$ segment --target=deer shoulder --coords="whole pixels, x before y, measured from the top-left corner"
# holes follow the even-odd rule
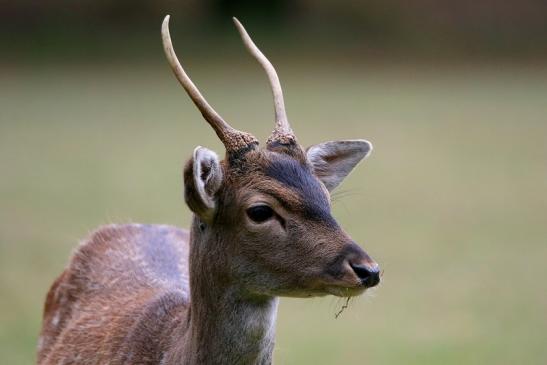
[[[164,348],[170,345],[164,335],[177,326],[187,310],[189,301],[188,248],[189,235],[187,231],[167,225],[124,224],[103,226],[96,231],[76,249],[67,267],[50,288],[45,302],[43,325],[39,340],[38,363],[55,364],[69,362],[80,363],[142,363],[134,359],[148,358],[151,364],[158,363]],[[113,361],[112,354],[117,354],[118,361]]]

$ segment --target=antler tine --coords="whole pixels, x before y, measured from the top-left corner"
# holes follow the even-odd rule
[[[162,37],[163,45],[166,57],[177,79],[199,110],[205,119],[215,131],[217,135],[229,152],[239,150],[253,144],[258,143],[255,137],[245,132],[239,131],[230,126],[209,104],[186,73],[179,61],[175,53],[172,43],[169,30],[169,21],[170,17],[168,14],[164,19],[162,25]]]
[[[259,63],[265,71],[269,79],[272,90],[274,102],[276,125],[274,130],[268,142],[283,140],[294,140],[294,135],[287,118],[284,102],[283,94],[279,78],[275,69],[271,63],[255,44],[241,23],[234,16],[233,20],[245,46],[251,54]]]

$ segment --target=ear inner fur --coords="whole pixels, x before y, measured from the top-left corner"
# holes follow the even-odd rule
[[[322,143],[309,147],[306,152],[307,158],[313,169],[315,174],[323,183],[329,191],[334,190],[351,172],[357,164],[368,156],[372,150],[372,145],[367,140],[343,140],[341,141],[331,141]]]
[[[195,148],[192,158],[187,165],[184,172],[185,188],[185,199],[190,208],[198,215],[206,220],[210,220],[215,210],[215,192],[219,189],[223,179],[222,171],[218,157],[213,151],[200,146]]]

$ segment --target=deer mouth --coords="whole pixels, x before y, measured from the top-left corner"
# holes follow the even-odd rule
[[[367,270],[366,274],[358,271],[352,265],[348,265],[353,269],[354,275],[343,275],[337,278],[332,278],[325,283],[323,289],[328,294],[340,297],[352,297],[361,295],[368,289],[377,286],[380,282],[379,272]]]
[[[329,295],[340,297],[352,297],[362,295],[368,288],[368,286],[360,284],[350,283],[346,281],[334,280],[322,280],[311,285],[301,286],[299,290],[289,289],[279,289],[269,292],[269,295],[285,297],[300,298],[321,297]]]
[[[343,270],[330,275],[323,283],[323,290],[328,294],[340,297],[349,297],[358,296],[364,293],[368,289],[377,286],[380,282],[380,274],[377,265],[372,266],[366,265],[358,265],[352,264],[348,261],[343,266]]]

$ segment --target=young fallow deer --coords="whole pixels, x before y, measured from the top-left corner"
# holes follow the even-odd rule
[[[364,140],[331,141],[315,145],[305,150],[299,144],[287,120],[279,79],[272,65],[254,44],[241,24],[233,19],[245,45],[267,73],[273,92],[276,122],[274,130],[263,149],[251,134],[235,130],[210,106],[184,71],[172,48],[167,15],[162,26],[163,44],[167,58],[178,80],[227,149],[222,162],[214,151],[198,146],[183,170],[185,201],[194,214],[190,232],[170,226],[131,224],[105,226],[93,233],[75,252],[68,266],[52,286],[47,296],[38,349],[38,364],[271,364],[274,344],[274,329],[279,296],[308,297],[331,294],[342,297],[356,296],[379,283],[379,266],[341,229],[331,214],[329,194],[371,150],[371,144]]]

